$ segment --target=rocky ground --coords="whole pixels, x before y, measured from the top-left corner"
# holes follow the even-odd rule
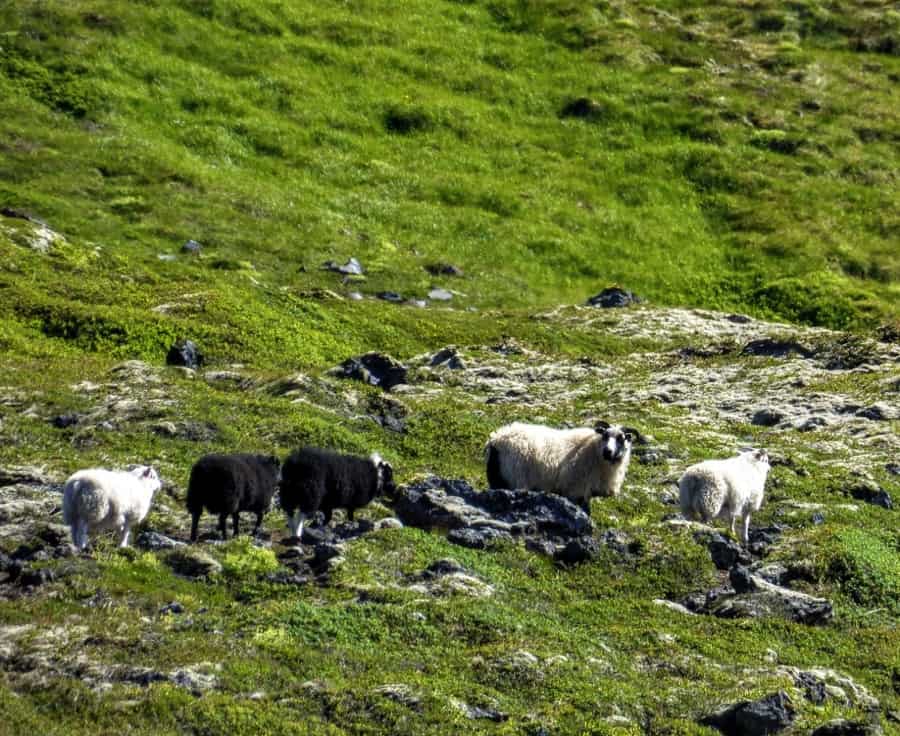
[[[511,339],[492,345],[452,346],[401,361],[384,355],[359,356],[321,375],[261,376],[244,366],[167,368],[130,360],[69,386],[79,408],[63,414],[21,388],[4,391],[0,432],[9,440],[31,421],[51,426],[76,452],[89,451],[117,433],[140,434],[202,448],[219,437],[222,427],[182,411],[192,388],[200,382],[225,395],[260,397],[274,407],[301,404],[344,421],[373,422],[400,440],[419,430],[418,417],[449,401],[478,418],[516,417],[577,425],[601,417],[638,426],[640,433],[623,500],[594,500],[591,517],[562,498],[526,492],[483,491],[483,478],[448,479],[399,467],[404,483],[396,497],[381,499],[356,521],[306,529],[302,539],[285,539],[277,511],[252,544],[223,543],[211,531],[195,546],[187,545],[189,522],[183,503],[185,471],[161,463],[166,484],[132,551],[116,553],[101,539],[88,555],[75,555],[60,519],[61,485],[71,468],[49,458],[43,466],[4,465],[0,471],[0,598],[43,613],[27,622],[6,607],[0,632],[0,669],[11,692],[32,693],[66,681],[78,681],[98,698],[137,699],[163,684],[203,699],[214,692],[251,700],[272,697],[224,669],[212,650],[154,659],[152,643],[185,631],[218,630],[213,607],[195,585],[259,601],[261,586],[278,591],[272,601],[332,590],[347,598],[343,605],[441,605],[439,601],[492,601],[501,607],[521,581],[477,560],[512,555],[516,566],[547,565],[554,579],[592,569],[612,582],[657,567],[668,582],[639,586],[641,602],[677,621],[675,634],[654,623],[652,645],[602,644],[597,652],[547,651],[545,643],[484,651],[473,660],[477,680],[549,682],[560,672],[643,681],[665,671],[743,684],[760,698],[721,704],[729,709],[668,705],[665,712],[733,734],[770,733],[804,723],[821,736],[897,730],[900,663],[893,652],[878,665],[892,670],[893,693],[864,683],[865,677],[832,666],[834,657],[783,651],[790,638],[833,630],[836,642],[869,615],[896,638],[897,580],[853,581],[897,569],[896,561],[858,568],[856,558],[824,555],[829,530],[880,528],[894,541],[900,414],[900,347],[823,330],[801,329],[713,312],[640,306],[613,310],[566,306],[533,319],[596,335],[600,332],[648,347],[623,354],[574,358],[553,357]],[[683,468],[700,457],[752,445],[768,447],[774,459],[765,510],[755,521],[747,550],[718,529],[679,518],[675,482]],[[482,723],[526,723],[498,684],[481,700],[426,691],[425,681],[374,684],[366,698],[385,699],[412,713],[427,712],[436,697],[459,718]],[[782,646],[761,647],[755,663],[683,644],[702,619],[776,627]],[[610,704],[603,728],[650,733],[633,703]],[[447,554],[413,566],[397,563],[390,545],[422,544],[429,537]],[[124,606],[137,605],[137,617],[99,632],[96,624]],[[327,682],[312,679],[299,697],[329,699]],[[223,634],[245,647],[246,630],[223,627]],[[173,576],[165,588],[148,593],[144,586]],[[579,583],[563,583],[573,601],[579,599]],[[700,569],[678,576],[685,559]],[[477,467],[478,440],[469,447]],[[426,537],[404,537],[416,528]]]

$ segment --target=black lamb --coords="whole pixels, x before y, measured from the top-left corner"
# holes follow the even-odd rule
[[[223,538],[227,538],[226,522],[229,515],[233,520],[233,535],[239,534],[239,511],[254,511],[257,517],[254,532],[258,531],[264,515],[268,510],[279,480],[280,460],[274,456],[247,454],[210,454],[199,459],[192,468],[187,494],[187,507],[192,516],[191,542],[197,539],[199,519],[204,509],[219,516],[218,528]]]
[[[313,516],[319,511],[323,511],[325,524],[330,522],[333,510],[337,508],[346,508],[348,518],[352,521],[355,510],[366,505],[376,496],[395,492],[392,466],[375,453],[367,458],[342,454],[318,448],[306,447],[293,452],[284,463],[280,488],[280,504],[286,515],[289,531],[293,537],[301,537],[305,519]]]

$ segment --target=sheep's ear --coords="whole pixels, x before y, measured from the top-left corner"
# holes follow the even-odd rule
[[[603,420],[597,420],[595,423],[594,428],[597,433],[603,433],[607,429],[611,427],[610,423]]]
[[[146,467],[142,474],[142,477],[147,478],[151,477],[153,475],[153,471],[152,467],[147,466],[149,467]]]
[[[641,432],[635,428],[626,426],[622,427],[626,437],[629,441],[641,443],[641,444],[645,443],[645,439]]]
[[[768,462],[769,460],[767,451],[764,449],[760,449],[753,452],[754,456],[756,460]]]

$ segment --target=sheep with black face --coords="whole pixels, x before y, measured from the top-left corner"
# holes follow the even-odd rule
[[[631,447],[637,432],[629,428],[598,421],[595,428],[556,429],[541,425],[514,423],[500,428],[491,434],[485,448],[488,481],[491,488],[525,489],[553,492],[568,498],[587,510],[593,496],[615,496],[620,493],[631,457]]]
[[[289,532],[294,537],[301,537],[305,520],[322,510],[326,524],[330,522],[333,510],[339,508],[346,509],[348,518],[352,521],[355,510],[365,506],[377,496],[396,492],[392,466],[377,453],[364,457],[339,453],[328,450],[310,447],[304,447],[291,454],[284,463],[280,488],[280,504],[286,515]]]

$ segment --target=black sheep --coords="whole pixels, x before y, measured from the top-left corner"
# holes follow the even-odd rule
[[[286,515],[288,527],[292,536],[301,537],[304,520],[322,510],[326,524],[330,522],[334,508],[346,508],[348,518],[352,520],[355,509],[366,505],[377,495],[394,493],[395,489],[392,466],[375,453],[367,458],[343,454],[307,446],[292,453],[284,463],[280,488],[280,504]]]
[[[273,456],[246,454],[210,454],[199,459],[192,468],[187,494],[187,507],[192,516],[191,541],[196,541],[200,516],[204,509],[219,516],[218,528],[223,538],[227,537],[226,522],[229,515],[233,518],[233,532],[236,537],[239,531],[239,511],[254,511],[257,517],[254,532],[258,531],[264,515],[269,507],[279,480],[280,460]]]

